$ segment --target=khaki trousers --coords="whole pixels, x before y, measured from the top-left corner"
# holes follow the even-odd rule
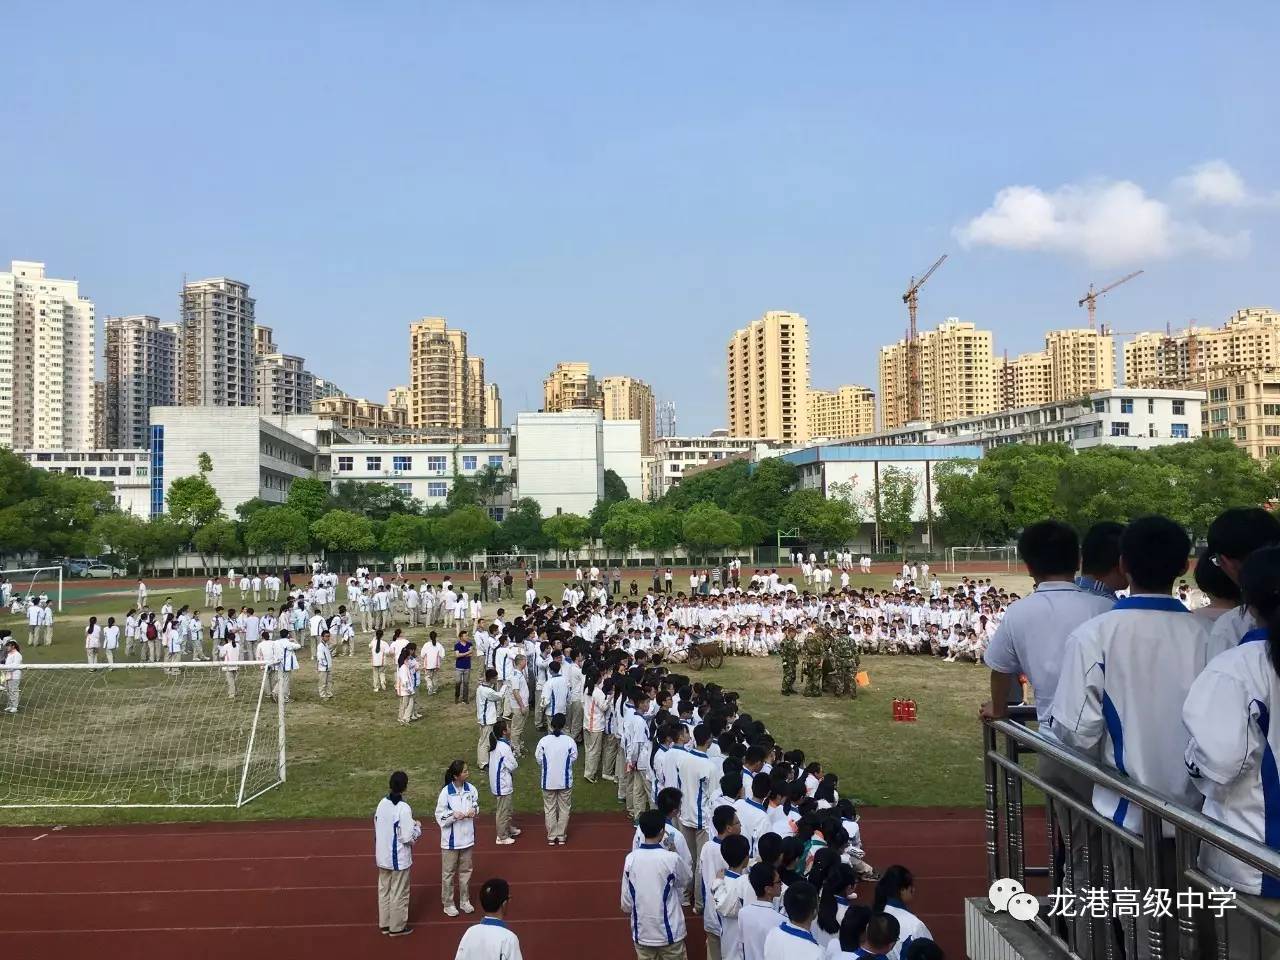
[[[582,731],[583,725],[583,705],[582,701],[570,701],[567,706],[566,726],[565,731],[568,735],[576,740]]]
[[[636,769],[627,774],[626,804],[629,815],[635,820],[642,813],[649,809],[651,805],[651,796],[649,783],[643,771]]]
[[[720,936],[709,932],[705,934],[707,960],[722,960],[721,949]]]
[[[7,707],[15,711],[19,708],[20,686],[20,680],[8,680],[5,687],[7,694]]]
[[[572,788],[560,790],[543,790],[543,797],[544,817],[548,839],[565,839],[571,810]]]
[[[384,930],[399,931],[407,927],[410,898],[410,869],[392,870],[378,868],[378,899],[379,927]]]
[[[684,940],[670,945],[656,946],[650,946],[635,944],[637,960],[687,960],[687,954]]]
[[[318,694],[321,699],[327,699],[332,697],[332,672],[327,670],[319,672],[318,681]]]
[[[524,749],[523,739],[524,735],[524,730],[528,715],[527,711],[523,712],[516,709],[510,718],[510,739],[513,751],[518,758],[523,755]]]
[[[626,757],[619,740],[615,749],[615,764],[614,771],[617,788],[617,798],[621,801],[626,801],[628,784],[626,769]]]
[[[495,822],[497,838],[502,839],[515,836],[512,830],[513,794],[495,797]]]
[[[491,724],[485,724],[479,726],[479,736],[477,744],[477,751],[478,765],[482,767],[486,767],[488,763],[490,751],[490,737],[493,725]]]
[[[372,667],[372,672],[373,688],[375,692],[386,689],[386,677],[384,667]]]
[[[459,905],[469,903],[469,885],[472,873],[472,848],[460,850],[442,850],[442,906],[448,907],[454,904],[454,886],[456,878]]]
[[[603,741],[603,747],[602,776],[606,779],[616,779],[616,771],[619,740],[612,735],[606,734]]]
[[[601,752],[603,733],[599,731],[586,731],[584,735],[585,747],[585,754],[584,777],[591,782],[598,779],[600,771]]]
[[[679,828],[685,840],[692,857],[693,872],[692,885],[692,895],[695,908],[701,913],[703,905],[704,886],[700,875],[700,854],[708,839],[708,832],[704,829],[700,830],[680,823]]]
[[[398,718],[399,722],[405,723],[409,722],[412,712],[412,705],[413,697],[409,695],[403,695],[399,697],[399,705]]]
[[[236,686],[237,672],[233,670],[225,672],[225,675],[229,698],[235,698],[236,694]]]

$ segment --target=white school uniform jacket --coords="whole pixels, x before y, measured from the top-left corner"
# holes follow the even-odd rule
[[[573,785],[572,763],[577,759],[577,750],[575,740],[566,734],[550,733],[540,739],[535,749],[535,757],[539,765],[539,775],[540,785],[543,790],[554,790],[571,789]]]
[[[764,960],[822,960],[824,953],[810,930],[794,926],[788,921],[784,921],[781,925],[769,932],[766,936],[764,950]]]
[[[1235,647],[1249,631],[1255,629],[1258,625],[1246,606],[1238,606],[1218,616],[1208,628],[1210,630],[1209,657],[1210,661],[1219,654]]]
[[[514,752],[509,741],[504,738],[499,738],[490,754],[488,771],[491,791],[494,796],[506,796],[513,794],[513,774],[518,765]]]
[[[548,715],[553,716],[557,713],[567,713],[569,691],[567,678],[562,674],[561,675],[549,678],[543,686],[541,702],[546,705]]]
[[[751,858],[754,863],[756,857],[756,839],[759,831],[767,821],[767,812],[763,805],[753,799],[744,798],[734,801],[741,824],[741,834],[749,839],[751,846]]]
[[[413,818],[410,805],[403,800],[395,801],[388,795],[379,802],[374,815],[375,837],[375,855],[377,866],[382,869],[393,870],[408,870],[412,863],[412,844],[420,837],[420,828]]]
[[[680,901],[680,893],[692,879],[688,867],[677,855],[656,844],[646,844],[626,855],[621,890],[621,909],[629,915],[633,943],[646,946],[667,946],[684,940],[686,935],[685,921]]]
[[[764,960],[764,952],[765,942],[770,932],[780,926],[785,921],[785,917],[775,909],[772,902],[755,899],[754,890],[741,908],[738,915],[739,932],[743,960]]]
[[[739,912],[744,905],[755,898],[747,877],[727,869],[723,877],[713,883],[709,901],[714,901],[714,909],[719,921],[721,956],[727,960],[739,960],[742,956],[739,923]]]
[[[498,719],[503,701],[506,695],[507,688],[503,686],[497,689],[481,683],[475,690],[475,694],[478,724],[482,726],[492,725]]]
[[[1191,808],[1198,808],[1201,800],[1182,761],[1189,736],[1182,721],[1182,708],[1192,684],[1205,667],[1209,638],[1200,619],[1193,617],[1175,597],[1142,595],[1121,599],[1112,610],[1081,625],[1068,639],[1053,708],[1053,732],[1068,744],[1100,757],[1101,763]],[[1110,790],[1095,785],[1093,796],[1095,809],[1132,832],[1142,834],[1141,810]]]
[[[487,917],[466,930],[459,944],[454,960],[523,960],[517,936],[499,919],[492,917]]]
[[[699,855],[698,882],[702,901],[704,905],[703,912],[704,929],[710,933],[720,934],[721,929],[721,920],[714,903],[713,890],[717,878],[725,873],[728,868],[721,853],[721,838],[713,836],[703,845]]]
[[[317,644],[316,663],[317,671],[322,673],[331,671],[333,662],[332,653],[328,645],[324,643]]]
[[[435,809],[435,819],[441,830],[441,849],[469,849],[475,845],[474,818],[460,818],[459,815],[478,810],[478,794],[475,787],[469,782],[460,787],[450,782],[440,791]]]
[[[1213,659],[1192,686],[1182,711],[1190,738],[1184,758],[1193,783],[1204,796],[1204,814],[1274,849],[1280,849],[1280,781],[1275,758],[1280,749],[1280,729],[1270,724],[1270,710],[1280,705],[1280,684],[1267,653],[1266,630],[1249,631],[1237,647]],[[1266,875],[1206,843],[1200,850],[1200,866],[1212,878],[1239,891],[1271,898],[1280,898],[1280,879]]]
[[[676,785],[683,793],[679,815],[682,825],[697,830],[711,830],[711,797],[717,781],[716,768],[705,752],[690,748],[678,752],[675,759]]]
[[[890,900],[886,903],[885,912],[897,918],[900,928],[899,939],[895,947],[889,953],[890,960],[898,960],[905,957],[912,942],[917,939],[934,939],[926,925],[899,900]]]

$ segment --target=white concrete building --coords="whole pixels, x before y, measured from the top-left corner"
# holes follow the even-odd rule
[[[747,437],[732,437],[724,430],[717,430],[706,436],[675,436],[654,438],[653,456],[647,464],[648,477],[645,485],[647,499],[659,499],[681,480],[684,474],[708,465],[741,458],[755,460],[794,448],[779,441]]]
[[[642,466],[642,454],[645,432],[644,422],[640,420],[606,420],[602,423],[603,437],[603,470],[613,470],[624,483],[631,498],[640,499],[643,493]]]
[[[208,453],[214,467],[209,479],[222,501],[224,513],[232,514],[238,505],[257,497],[274,502],[284,502],[294,478],[314,476],[317,465],[317,447],[275,423],[262,419],[257,406],[203,407],[171,406],[151,409],[150,479],[151,483],[150,514],[164,513],[168,484],[175,478],[198,473],[200,453]]]
[[[8,272],[0,272],[0,446],[47,450],[91,448],[94,444],[94,416],[95,326],[93,301],[79,295],[78,281],[47,278],[44,263],[14,260]]]
[[[516,420],[516,434],[513,448],[518,459],[518,498],[533,498],[540,504],[544,517],[564,512],[586,516],[604,495],[604,434],[601,413],[593,410],[551,413],[518,413]]]
[[[149,517],[150,489],[149,467],[150,455],[146,448],[138,449],[94,449],[79,451],[20,450],[14,452],[32,466],[49,472],[78,476],[108,484],[111,488],[116,505],[123,511],[145,518]]]
[[[473,478],[489,466],[510,477],[513,465],[509,442],[478,444],[425,444],[351,443],[339,442],[321,449],[321,457],[328,456],[329,477],[333,486],[345,481],[386,483],[431,507],[444,504],[456,476]],[[490,515],[501,522],[511,501],[512,490],[508,490],[488,506]]]
[[[1052,403],[933,424],[914,424],[853,439],[847,443],[860,446],[888,446],[951,443],[975,444],[985,451],[1009,443],[1066,443],[1078,450],[1099,446],[1113,446],[1125,449],[1144,449],[1196,439],[1202,435],[1201,407],[1207,398],[1203,390],[1169,390],[1134,387],[1098,391],[1081,400]]]

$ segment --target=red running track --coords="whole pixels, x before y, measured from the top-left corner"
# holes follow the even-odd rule
[[[446,918],[440,908],[439,854],[428,812],[426,835],[415,851],[411,907],[412,937],[389,941],[377,932],[371,824],[360,820],[136,825],[96,828],[13,828],[0,831],[0,867],[4,892],[0,913],[0,950],[6,959],[59,957],[275,960],[401,956],[424,960],[451,960],[464,927],[479,917]],[[565,947],[589,947],[594,958],[634,957],[619,900],[620,870],[632,834],[628,822],[616,814],[574,815],[566,847],[546,846],[539,816],[523,814],[516,819],[526,832],[513,847],[496,847],[490,816],[480,821],[472,889],[489,876],[504,876],[514,887],[508,919],[528,960],[565,957]],[[986,891],[982,811],[923,808],[866,809],[863,819],[864,845],[877,868],[900,862],[913,870],[917,883],[917,909],[950,957],[963,957],[963,898]],[[704,957],[699,920],[689,922],[689,960]],[[1029,841],[1037,853],[1045,845],[1034,833]],[[870,886],[860,889],[860,899],[871,900]]]

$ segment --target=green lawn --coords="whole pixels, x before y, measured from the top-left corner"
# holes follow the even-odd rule
[[[948,664],[926,657],[870,657],[862,662],[872,681],[856,701],[781,696],[778,659],[729,658],[722,669],[700,674],[742,694],[743,709],[765,722],[783,746],[800,748],[841,776],[840,793],[874,805],[979,805],[982,801],[981,739],[975,711],[986,694],[986,671],[969,664]],[[372,692],[366,654],[337,658],[334,679],[336,698],[323,704],[317,699],[314,667],[305,658],[294,678],[294,700],[288,712],[288,782],[239,810],[10,810],[5,819],[11,823],[88,823],[140,821],[366,816],[392,768],[405,768],[423,794],[433,796],[445,766],[455,757],[475,758],[476,730],[474,706],[453,705],[451,689],[419,700],[425,719],[407,727],[397,725],[394,694]],[[53,647],[23,650],[28,663],[83,660],[83,628],[90,614],[124,620],[133,592],[97,589],[70,592],[64,613],[56,617]],[[613,783],[588,784],[578,777],[575,810],[618,810]],[[516,807],[523,812],[541,810],[531,755],[535,734],[528,725],[530,755],[517,774]],[[894,723],[890,713],[894,696],[916,699],[919,717],[916,723]],[[203,606],[202,590],[172,591],[175,605]],[[5,613],[0,622],[25,641],[25,624]],[[162,585],[152,584],[150,598],[156,608],[167,594]],[[558,597],[560,585],[547,580],[537,586]],[[16,720],[0,713],[0,738],[9,736],[3,728]],[[1009,587],[1026,588],[1024,578],[1009,578]]]

